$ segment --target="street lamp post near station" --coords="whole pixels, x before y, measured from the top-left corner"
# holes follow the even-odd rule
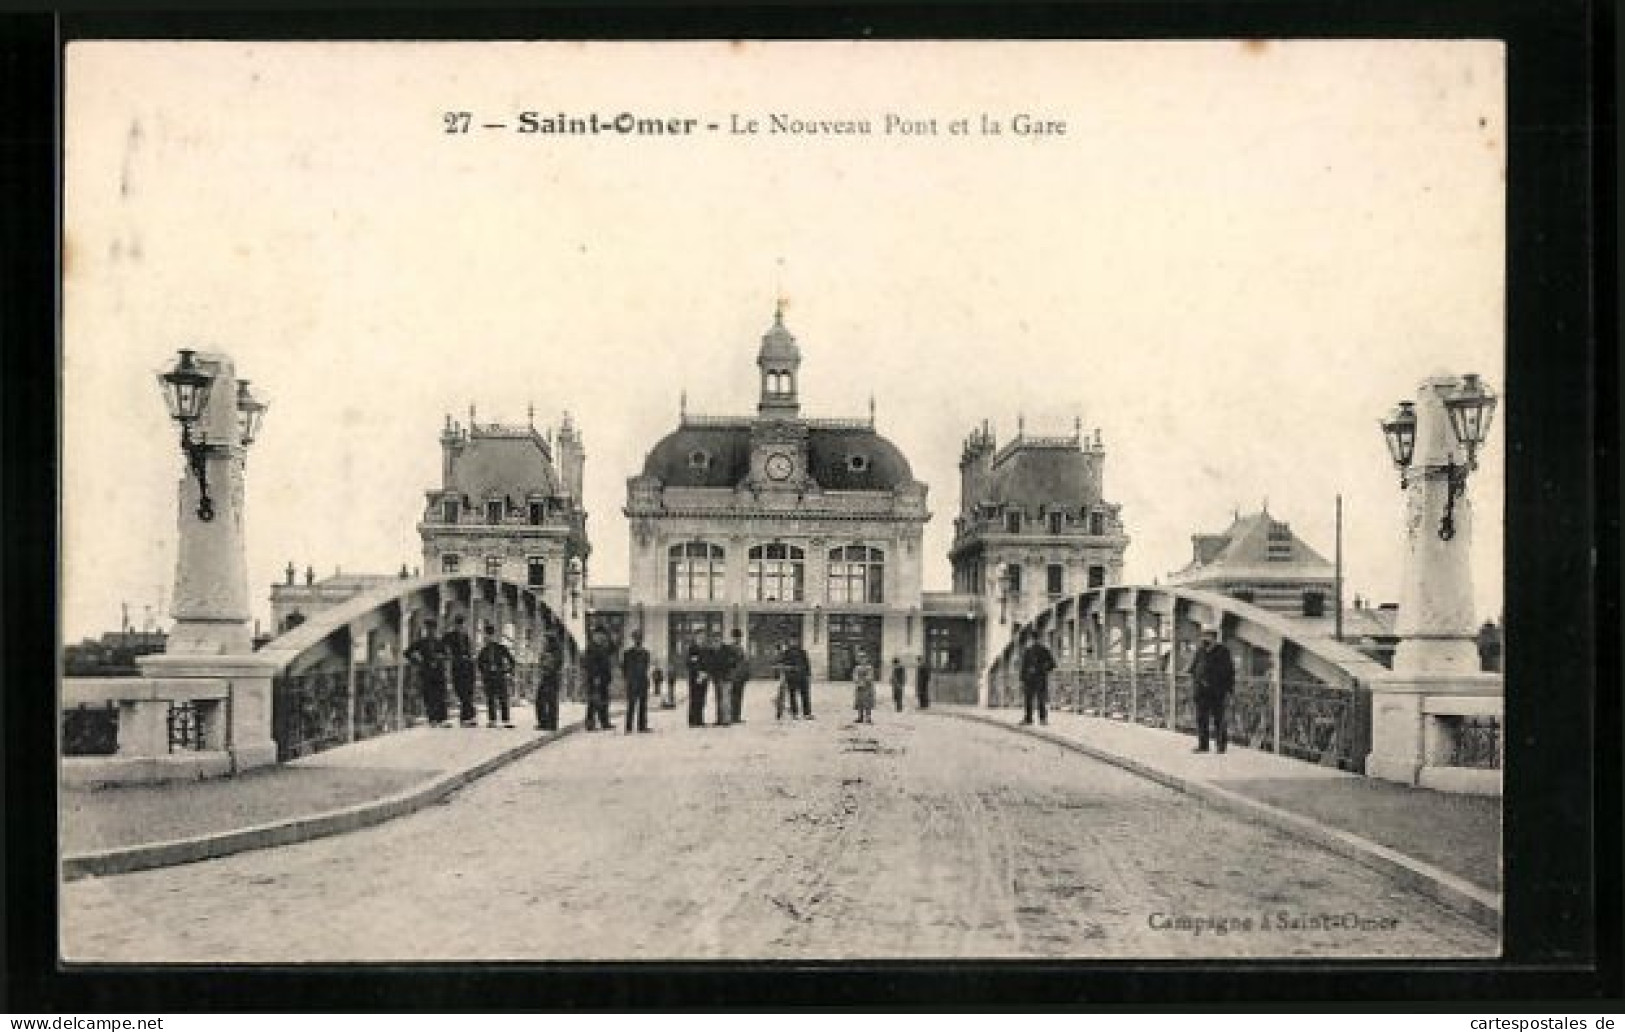
[[[244,505],[246,452],[258,435],[267,406],[242,379],[238,381],[230,355],[182,349],[173,369],[156,376],[170,415],[178,424],[185,467],[177,486],[177,557],[170,615],[176,620],[163,653],[146,656],[137,661],[152,690],[127,704],[133,717],[128,736],[121,731],[120,752],[134,780],[163,780],[169,768],[204,776],[274,763],[278,752],[272,736],[272,678],[277,664],[253,652],[246,564]],[[163,726],[176,710],[189,707],[196,717],[202,757],[223,756],[224,770],[216,770],[208,759],[194,769],[173,753],[174,742]]]
[[[236,380],[230,357],[182,349],[174,369],[157,377],[170,415],[180,426],[180,446],[187,463],[179,484],[177,565],[171,615],[177,620],[167,651],[172,654],[239,654],[251,652],[243,515],[244,473],[247,450],[257,435],[267,406],[252,394],[247,380]]]
[[[1393,661],[1395,671],[1414,673],[1476,672],[1479,668],[1471,570],[1472,509],[1467,487],[1490,426],[1497,400],[1475,373],[1459,376],[1435,375],[1421,382],[1415,402],[1405,400],[1381,426],[1406,499],[1406,552],[1397,633],[1401,639]]]

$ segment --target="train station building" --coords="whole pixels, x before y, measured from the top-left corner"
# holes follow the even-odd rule
[[[671,668],[694,636],[742,631],[755,676],[771,676],[771,664],[785,641],[798,640],[810,657],[814,680],[849,680],[858,651],[883,666],[897,656],[912,667],[926,646],[922,608],[921,535],[928,518],[926,485],[916,480],[907,457],[875,427],[872,404],[868,418],[822,418],[803,414],[799,389],[802,350],[785,323],[782,303],[756,352],[760,391],[755,414],[715,416],[681,412],[678,426],[650,447],[641,471],[628,479],[625,512],[630,526],[630,567],[626,601],[628,626],[641,627],[656,659]]]

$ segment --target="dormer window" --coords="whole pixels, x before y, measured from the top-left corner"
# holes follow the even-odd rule
[[[528,521],[530,525],[539,525],[544,522],[545,512],[545,505],[543,501],[534,500],[529,502],[528,507]]]
[[[709,453],[702,449],[695,449],[688,454],[688,465],[690,469],[701,471],[708,469],[711,464],[711,457]]]
[[[485,504],[485,519],[487,524],[498,524],[502,521],[503,515],[503,504],[501,500],[497,499],[490,499]]]
[[[1020,533],[1021,529],[1022,515],[1019,511],[1005,512],[1005,529],[1007,533],[1016,534]]]
[[[1056,511],[1048,513],[1049,533],[1058,535],[1062,533],[1064,528],[1064,513]]]
[[[455,497],[449,497],[442,500],[442,519],[445,524],[457,524],[460,516],[460,507],[459,500]]]
[[[848,456],[847,463],[849,470],[853,472],[864,472],[868,470],[869,466],[869,461],[866,455],[859,454],[853,454]]]
[[[1105,527],[1103,514],[1096,512],[1089,515],[1089,531],[1091,535],[1099,536],[1104,534]]]

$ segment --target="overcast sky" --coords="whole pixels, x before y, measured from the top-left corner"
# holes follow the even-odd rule
[[[152,377],[185,345],[227,351],[272,405],[248,466],[248,565],[258,619],[284,566],[388,572],[422,561],[415,524],[438,477],[443,416],[520,423],[533,403],[544,426],[569,409],[585,434],[594,581],[626,583],[625,481],[676,419],[681,389],[695,413],[753,413],[756,350],[781,290],[801,349],[804,414],[862,417],[873,394],[879,424],[930,487],[925,586],[945,590],[961,440],[983,418],[1007,441],[1023,413],[1030,434],[1102,429],[1107,498],[1124,506],[1128,579],[1147,582],[1185,564],[1192,533],[1217,531],[1262,503],[1331,559],[1335,495],[1344,495],[1348,594],[1398,599],[1402,499],[1376,423],[1430,371],[1478,371],[1503,393],[1504,71],[1498,43],[1367,43],[563,44],[72,44],[66,71],[63,616],[67,640],[118,626],[122,600],[136,621],[172,589],[179,448]],[[1500,413],[1473,484],[1475,589],[1481,618],[1501,612],[1503,430]],[[511,129],[522,112],[696,118],[693,134],[661,137],[520,134]],[[767,134],[772,113],[803,120],[868,119],[872,136]],[[1008,127],[1017,113],[1066,124],[1065,135],[1017,136]],[[886,114],[936,122],[937,135],[886,135]],[[763,121],[755,137],[727,133],[732,114]],[[448,111],[472,112],[470,133],[445,132]],[[1007,126],[997,137],[979,132],[983,113]]]

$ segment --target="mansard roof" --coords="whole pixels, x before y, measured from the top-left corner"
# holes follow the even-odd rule
[[[447,490],[464,494],[472,501],[493,496],[510,496],[517,501],[529,495],[551,496],[561,493],[560,479],[553,465],[545,442],[533,429],[517,430],[476,427],[453,457]]]
[[[664,486],[733,488],[749,476],[752,420],[741,419],[730,422],[707,425],[684,424],[664,437],[648,453],[642,474],[658,479]],[[808,464],[812,479],[824,490],[889,491],[913,481],[911,466],[899,448],[871,427],[854,425],[820,426],[815,419],[808,424]]]

